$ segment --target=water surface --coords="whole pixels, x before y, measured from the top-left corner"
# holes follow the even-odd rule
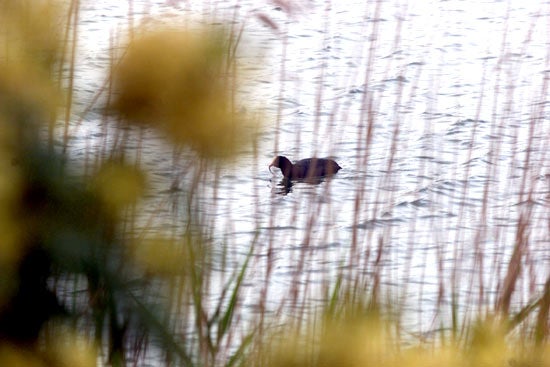
[[[150,14],[165,14],[166,21],[176,19],[211,20],[213,15],[246,25],[240,62],[248,72],[242,99],[263,112],[264,126],[256,147],[245,147],[237,162],[206,173],[197,196],[201,216],[213,227],[219,250],[230,249],[227,263],[220,265],[220,281],[241,263],[254,242],[253,260],[246,277],[244,313],[257,311],[263,293],[267,295],[266,313],[277,311],[292,318],[296,305],[313,309],[322,302],[323,285],[339,277],[364,279],[366,291],[373,284],[373,274],[382,274],[382,286],[407,313],[407,327],[415,331],[428,331],[448,320],[451,301],[463,305],[493,305],[515,244],[519,217],[528,218],[522,276],[514,302],[521,306],[525,296],[542,287],[550,272],[550,165],[547,152],[550,141],[549,91],[550,3],[533,1],[484,2],[460,0],[409,2],[307,2],[292,16],[270,4],[254,2],[182,2],[173,7],[162,1],[134,1],[135,22]],[[151,191],[143,208],[143,223],[154,227],[178,231],[182,216],[173,205],[175,182],[184,192],[196,167],[185,151],[177,156],[155,132],[146,132],[144,145],[139,143],[143,135],[129,134],[128,151],[139,150],[144,167],[150,169]],[[102,84],[108,67],[109,39],[129,24],[127,3],[106,1],[83,1],[81,38],[83,51],[78,70],[79,96],[84,110]],[[274,156],[281,154],[295,160],[313,156],[332,156],[343,168],[335,177],[315,185],[296,183],[287,194],[280,185],[281,175],[273,177],[266,168]],[[97,154],[98,147],[115,134],[105,127],[99,104],[87,114],[71,140],[72,154],[76,159]],[[257,15],[269,16],[279,29],[269,28]]]

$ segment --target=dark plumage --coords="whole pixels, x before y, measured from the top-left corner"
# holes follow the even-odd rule
[[[330,176],[338,172],[341,168],[334,160],[323,158],[310,158],[297,161],[293,164],[285,156],[276,156],[269,166],[270,173],[271,171],[271,167],[275,167],[280,168],[285,179],[292,180],[303,180],[309,178],[313,178]]]

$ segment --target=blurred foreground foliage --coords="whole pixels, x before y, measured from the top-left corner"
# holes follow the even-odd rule
[[[75,1],[60,5],[52,1],[0,0],[0,366],[94,366],[98,364],[126,365],[131,345],[136,354],[143,345],[158,345],[163,356],[173,364],[192,364],[194,359],[169,324],[167,283],[188,275],[190,267],[201,261],[197,256],[208,256],[205,252],[192,251],[189,256],[178,240],[161,234],[150,238],[132,238],[127,234],[128,214],[147,190],[146,175],[139,167],[128,163],[121,150],[94,168],[86,167],[87,177],[77,177],[78,167],[71,166],[52,138],[51,132],[60,124],[58,117],[71,102],[70,93],[61,91],[73,85],[65,51],[69,46],[69,21],[77,17],[79,3]],[[227,50],[229,35],[215,31],[198,34],[171,29],[149,34],[146,29],[134,31],[139,36],[127,46],[125,55],[118,60],[110,77],[116,86],[115,102],[107,109],[120,124],[148,125],[165,132],[175,145],[185,145],[197,151],[203,159],[231,158],[242,144],[249,144],[252,135],[243,126],[244,118],[233,112],[234,72]],[[186,236],[185,245],[200,247],[200,234]]]
[[[204,158],[229,158],[238,153],[241,147],[249,145],[252,141],[252,132],[256,130],[252,121],[246,121],[245,116],[234,108],[236,90],[239,86],[239,80],[231,51],[234,45],[226,40],[231,39],[227,32],[215,28],[196,32],[184,31],[177,28],[154,24],[135,31],[135,35],[114,71],[113,80],[118,93],[110,107],[127,123],[157,127],[163,131],[174,144],[182,144],[192,147]]]
[[[510,330],[510,321],[501,315],[486,314],[465,325],[465,334],[459,337],[450,335],[450,330],[435,331],[434,340],[422,342],[418,336],[403,337],[400,326],[388,312],[391,307],[372,300],[364,301],[366,294],[362,293],[347,297],[332,299],[332,304],[323,309],[323,315],[314,322],[309,323],[307,329],[286,327],[263,338],[263,343],[254,351],[248,355],[249,359],[245,364],[250,366],[291,367],[305,366],[326,367],[331,366],[354,367],[370,366],[391,367],[461,367],[550,366],[550,346],[546,343],[537,343],[534,338],[516,334]]]

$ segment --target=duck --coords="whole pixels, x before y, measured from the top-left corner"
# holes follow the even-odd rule
[[[337,173],[341,168],[337,162],[331,159],[325,158],[310,158],[299,160],[293,164],[289,159],[284,156],[276,156],[269,166],[270,173],[272,167],[280,168],[283,175],[286,180],[302,180],[312,178],[319,178],[331,176]]]

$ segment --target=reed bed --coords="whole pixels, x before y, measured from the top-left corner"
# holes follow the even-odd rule
[[[514,84],[511,67],[503,63],[482,81],[464,152],[467,166],[448,173],[458,184],[450,196],[437,195],[445,183],[431,192],[449,210],[448,226],[477,222],[477,226],[457,228],[452,238],[441,238],[441,230],[425,231],[419,212],[412,211],[401,249],[406,261],[396,270],[394,266],[397,229],[390,225],[381,228],[389,203],[399,202],[397,166],[402,163],[407,122],[397,109],[415,104],[419,82],[427,72],[420,64],[410,82],[397,77],[392,101],[394,122],[382,130],[379,112],[388,99],[367,87],[374,83],[375,63],[379,63],[382,2],[365,5],[366,32],[371,35],[360,54],[364,52],[358,121],[350,121],[351,103],[334,100],[329,118],[323,118],[328,70],[321,66],[313,107],[313,154],[322,151],[338,156],[341,139],[335,131],[338,118],[354,126],[356,143],[352,173],[363,174],[362,179],[348,179],[353,201],[349,236],[335,234],[332,221],[342,207],[334,200],[334,182],[328,180],[318,187],[325,200],[307,204],[291,200],[288,223],[304,230],[282,240],[301,245],[292,255],[293,264],[287,285],[275,288],[280,241],[278,216],[287,213],[285,205],[259,205],[249,208],[255,221],[247,243],[236,243],[238,203],[223,196],[227,166],[242,158],[257,167],[263,164],[268,113],[243,108],[242,91],[248,79],[241,65],[250,18],[264,25],[281,44],[281,60],[267,60],[277,66],[280,90],[274,116],[273,153],[281,151],[285,117],[284,102],[289,71],[287,23],[257,9],[245,13],[238,5],[226,19],[227,10],[208,3],[202,5],[213,16],[200,25],[184,20],[171,21],[136,12],[136,3],[128,1],[127,28],[110,39],[109,72],[86,106],[75,107],[82,2],[20,1],[0,1],[0,170],[0,237],[0,365],[53,366],[137,365],[350,366],[550,366],[549,334],[550,274],[536,258],[547,257],[550,234],[548,175],[544,162],[550,135],[547,116],[548,76],[534,86],[527,137],[521,129],[505,124],[516,107],[509,86]],[[413,280],[421,285],[431,277],[414,269],[416,262],[433,261],[437,293],[433,310],[421,312],[423,305],[409,303]],[[470,168],[481,129],[494,137],[508,136],[512,143],[491,139],[483,186],[472,184]],[[318,278],[308,271],[312,263],[328,260],[322,253],[324,240],[347,241],[340,253],[339,265]],[[503,194],[519,193],[512,240],[497,218],[508,217],[507,207],[490,206]],[[75,150],[73,142],[85,133],[87,121],[95,113],[101,128],[97,139],[86,140],[84,151]],[[273,0],[283,17],[298,17],[309,10],[306,4]],[[451,244],[451,250],[439,246],[418,255],[418,236],[430,236],[430,243]],[[432,158],[441,152],[436,140],[427,140],[417,155]],[[421,189],[432,167],[433,159],[422,160],[416,174]],[[374,151],[376,135],[382,131],[390,136],[384,152]],[[382,158],[384,174],[376,176],[375,191],[366,178]],[[397,50],[402,43],[402,22],[397,21],[392,47]],[[503,149],[513,148],[510,167],[498,164]],[[467,200],[475,190],[481,203],[472,213]],[[297,129],[295,145],[310,141]],[[435,133],[427,116],[424,136]],[[388,78],[394,66],[388,57],[384,73]],[[484,121],[486,106],[492,106],[492,120]],[[330,29],[330,9],[327,5],[325,30]],[[421,203],[420,189],[414,193],[412,203]],[[254,184],[251,197],[264,196]],[[504,39],[501,59],[509,55]],[[341,83],[350,88],[358,80],[346,80]],[[546,52],[546,70],[550,69],[550,53]],[[519,177],[513,164],[524,166]]]

